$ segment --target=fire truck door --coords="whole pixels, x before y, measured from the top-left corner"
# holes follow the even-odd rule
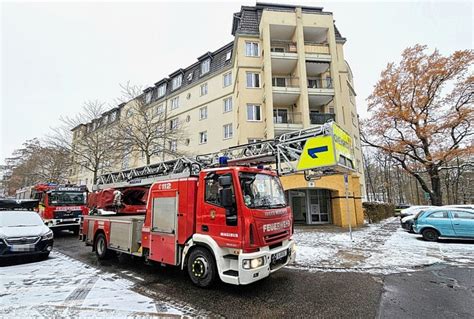
[[[150,253],[149,258],[155,261],[173,265],[177,265],[177,232],[178,200],[179,200],[177,191],[157,191],[152,194],[151,230],[150,235],[151,239],[150,248]]]

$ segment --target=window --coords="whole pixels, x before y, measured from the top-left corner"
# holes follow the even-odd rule
[[[258,57],[259,55],[259,46],[258,42],[246,42],[246,56],[251,57]]]
[[[145,98],[145,103],[148,104],[151,102],[152,96],[152,91],[150,91],[146,93]]]
[[[247,72],[246,77],[247,75],[247,88],[259,88],[260,86],[260,75],[259,73]]]
[[[162,84],[158,87],[158,98],[163,97],[165,95],[166,91],[166,83]]]
[[[177,141],[175,140],[171,140],[173,141],[169,141],[168,144],[169,150],[172,152],[176,152],[177,150]]]
[[[232,97],[230,97],[225,99],[224,100],[224,113],[232,111],[233,104],[232,101]]]
[[[171,101],[171,109],[173,110],[179,107],[179,96],[172,98]]]
[[[285,123],[289,123],[288,120],[288,110],[286,109],[274,109],[273,112],[274,123],[280,124]]]
[[[109,120],[110,118],[110,122],[112,122],[116,120],[116,116],[117,116],[116,112],[112,112],[110,115]]]
[[[159,115],[163,113],[164,113],[164,107],[162,103],[160,106],[159,104],[156,108],[156,114]]]
[[[221,203],[219,193],[220,188],[219,181],[219,176],[232,175],[228,174],[224,174],[220,175],[213,173],[208,173],[208,174],[205,178],[205,201],[209,203],[214,205],[221,206]],[[233,186],[231,186],[232,191],[233,193]]]
[[[286,87],[286,78],[282,77],[275,77],[273,78],[272,79],[272,85],[276,87]]]
[[[229,61],[230,60],[232,55],[232,51],[228,51],[226,54],[225,59],[225,61]]]
[[[200,95],[202,96],[207,94],[208,92],[208,85],[209,84],[205,83],[201,85],[200,88]]]
[[[270,51],[273,52],[283,53],[285,52],[285,48],[283,47],[271,47]]]
[[[260,142],[263,140],[261,139],[253,138],[249,138],[248,141],[248,143],[255,143]]]
[[[207,118],[208,114],[207,110],[207,106],[200,108],[199,111],[199,118],[200,120],[205,119]]]
[[[261,107],[260,105],[252,104],[247,104],[247,120],[250,121],[261,121]]]
[[[448,218],[447,213],[448,212],[439,211],[437,212],[432,213],[426,218]]]
[[[133,116],[133,110],[132,109],[128,109],[126,113],[126,117],[130,117]]]
[[[173,78],[172,83],[172,89],[174,90],[180,87],[182,83],[182,74],[179,75]]]
[[[328,110],[329,108],[329,112],[330,114],[334,114],[335,112],[335,111],[334,107],[329,107]]]
[[[209,57],[208,59],[204,60],[201,64],[201,75],[203,75],[209,72],[210,70],[210,63],[211,61]]]
[[[176,130],[178,127],[178,118],[177,118],[170,120],[170,130]]]
[[[226,87],[231,85],[232,83],[232,72],[229,72],[223,75],[223,86]]]
[[[189,73],[191,74],[188,74],[187,78],[188,82],[191,82],[193,78],[193,73]]]
[[[157,133],[160,137],[165,131],[165,124],[163,121],[162,123],[158,123],[157,128]]]
[[[102,124],[105,125],[108,123],[108,115],[105,115],[102,120]]]
[[[229,124],[227,124],[223,126],[224,132],[224,139],[228,139],[233,137],[233,128],[231,123]]]
[[[469,219],[474,220],[474,214],[473,212],[461,211],[451,211],[453,218],[458,219]]]
[[[203,131],[205,132],[200,132],[199,135],[199,144],[203,144],[207,143],[207,131]]]

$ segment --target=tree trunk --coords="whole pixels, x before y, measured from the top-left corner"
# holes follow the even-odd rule
[[[442,199],[441,180],[439,175],[439,171],[438,167],[434,166],[429,170],[428,171],[430,177],[432,190],[430,193],[429,191],[431,204],[435,206],[442,206]]]

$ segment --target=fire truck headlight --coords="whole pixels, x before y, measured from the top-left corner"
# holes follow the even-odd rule
[[[259,258],[249,259],[244,259],[242,265],[244,269],[254,269],[260,267],[264,265],[264,257],[257,257]]]
[[[49,231],[42,235],[41,239],[44,240],[48,240],[53,239],[53,233],[50,229]]]

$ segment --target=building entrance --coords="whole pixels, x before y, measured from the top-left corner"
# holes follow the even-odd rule
[[[331,200],[330,191],[326,189],[294,189],[288,191],[289,197],[289,201],[292,208],[295,223],[316,224],[324,224],[332,222],[331,213]]]

